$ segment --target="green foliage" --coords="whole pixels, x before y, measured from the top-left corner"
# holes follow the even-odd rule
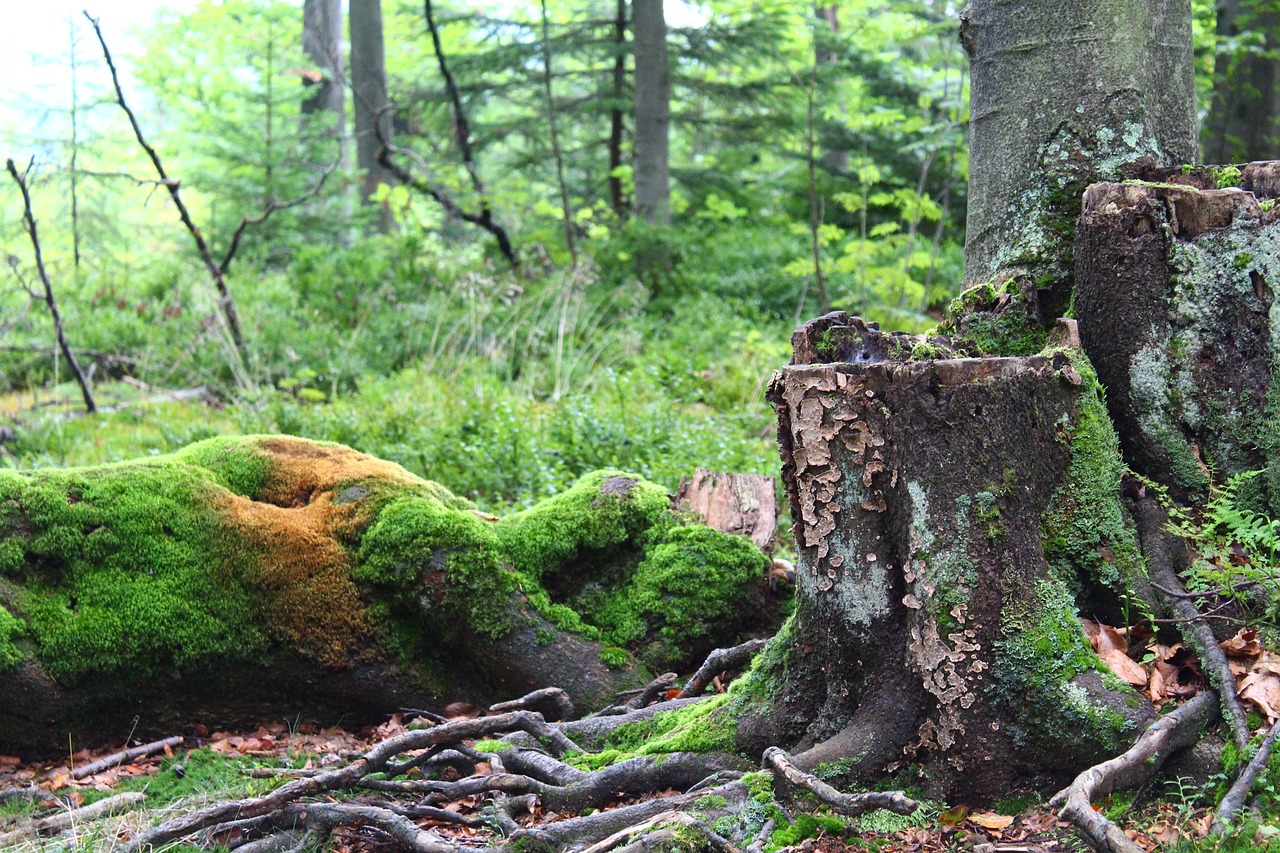
[[[1175,507],[1171,512],[1171,525],[1193,545],[1193,555],[1189,568],[1188,589],[1194,592],[1234,599],[1249,613],[1272,624],[1280,618],[1280,522],[1254,509],[1253,481],[1268,473],[1260,470],[1241,473],[1233,477],[1220,487],[1214,486],[1199,518]]]

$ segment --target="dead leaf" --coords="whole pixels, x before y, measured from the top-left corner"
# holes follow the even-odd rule
[[[1055,815],[1047,813],[1037,813],[1022,819],[1021,824],[1033,833],[1044,833],[1055,827],[1057,823],[1057,819]]]
[[[1100,653],[1101,658],[1113,672],[1117,676],[1131,685],[1139,687],[1148,684],[1149,679],[1146,670],[1139,664],[1131,659],[1123,649],[1111,648]]]
[[[992,812],[974,812],[969,815],[967,819],[970,822],[987,829],[999,831],[1008,827],[1015,821],[1013,816],[1002,815]]]
[[[1229,657],[1244,657],[1253,658],[1259,656],[1263,651],[1261,644],[1257,641],[1257,630],[1250,628],[1240,630],[1235,636],[1218,644]]]
[[[969,813],[969,807],[963,804],[959,804],[943,812],[939,816],[939,821],[946,826],[957,826],[964,822]]]

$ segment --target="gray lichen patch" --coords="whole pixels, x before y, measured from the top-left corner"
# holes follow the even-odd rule
[[[1236,188],[1202,190],[1169,184],[1137,182],[1093,185],[1085,195],[1079,240],[1088,250],[1078,270],[1077,309],[1084,346],[1108,391],[1108,401],[1129,460],[1136,470],[1170,487],[1177,498],[1202,499],[1212,479],[1273,465],[1280,445],[1280,428],[1265,414],[1280,360],[1280,312],[1273,290],[1280,277],[1280,226],[1274,211],[1263,210],[1252,194]],[[1264,502],[1272,512],[1280,508],[1280,501],[1273,496]]]

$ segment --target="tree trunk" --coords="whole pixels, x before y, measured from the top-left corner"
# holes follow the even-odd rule
[[[1220,50],[1215,58],[1212,100],[1202,139],[1206,158],[1212,163],[1239,163],[1280,157],[1280,23],[1280,12],[1273,3],[1262,0],[1224,0],[1218,3],[1217,33],[1220,40],[1236,40],[1250,32],[1258,39],[1246,47]]]
[[[349,10],[351,49],[351,71],[354,101],[357,165],[363,176],[361,201],[368,206],[381,184],[391,186],[394,182],[393,177],[379,161],[379,154],[383,146],[381,139],[391,139],[391,119],[388,107],[381,0],[351,0]],[[378,213],[375,231],[388,234],[395,226],[388,205],[382,204]]]
[[[694,669],[711,649],[738,643],[748,631],[768,631],[778,603],[765,580],[769,562],[751,541],[685,522],[674,514],[666,491],[636,477],[600,472],[530,510],[499,519],[394,465],[342,447],[284,436],[199,442],[172,456],[98,468],[0,473],[0,745],[0,753],[43,754],[129,730],[135,716],[139,735],[170,734],[183,722],[224,726],[283,716],[362,724],[404,707],[438,707],[460,699],[486,705],[544,687],[559,686],[583,712],[614,703],[616,691],[649,683],[652,670]]]
[[[1276,417],[1280,399],[1280,343],[1275,336],[1280,320],[1274,289],[1280,281],[1280,210],[1262,210],[1256,199],[1275,199],[1280,163],[1258,163],[1243,169],[1243,180],[1254,192],[1234,188],[1202,190],[1160,183],[1095,185],[1086,192],[1077,243],[1076,309],[1083,345],[1107,390],[1107,402],[1133,469],[1168,487],[1176,498],[1196,500],[1206,498],[1212,471],[1219,482],[1232,475],[1268,467],[1268,474],[1249,485],[1269,515],[1280,513],[1280,423]],[[1195,180],[1201,175],[1155,175],[1166,180]]]
[[[837,5],[816,5],[814,9],[815,17],[823,23],[815,29],[814,37],[815,63],[816,67],[837,62],[840,56],[832,50],[823,47],[824,42],[831,40],[840,33],[839,9]],[[848,174],[849,152],[845,147],[828,147],[821,158],[825,169],[836,174]],[[839,107],[841,114],[847,113],[845,104],[841,103]],[[840,133],[843,139],[843,127]]]
[[[624,105],[626,98],[626,56],[627,0],[616,0],[613,47],[614,53],[610,115],[610,130],[608,142],[609,166],[609,189],[611,206],[618,219],[624,219],[628,212],[620,170],[623,165],[622,147],[624,128]]]
[[[795,616],[788,635],[766,656],[755,705],[740,717],[739,742],[754,748],[768,742],[794,745],[804,766],[844,761],[851,778],[863,784],[909,764],[922,767],[930,796],[988,802],[1013,788],[1063,784],[1081,769],[1116,751],[1137,720],[1150,716],[1149,706],[1109,675],[1087,644],[1070,590],[1098,582],[1097,548],[1113,554],[1121,577],[1136,566],[1136,546],[1119,507],[1120,459],[1087,361],[1066,356],[912,361],[901,349],[901,340],[838,312],[803,326],[793,338],[797,361],[774,377],[769,396],[778,411],[783,467],[800,552]],[[1079,511],[1087,500],[1092,513],[1106,506],[1112,526]],[[1045,542],[1074,540],[1093,537],[1077,552]]]
[[[339,143],[339,168],[345,171],[348,166],[348,148],[346,139],[344,82],[345,72],[342,48],[343,32],[343,20],[340,0],[304,0],[302,50],[315,65],[321,77],[315,81],[306,80],[308,87],[302,106],[303,115],[331,114],[330,136]]]
[[[1052,319],[1064,313],[1070,298],[1072,237],[1081,193],[1091,182],[1120,179],[1123,165],[1145,157],[1169,166],[1197,162],[1198,148],[1189,0],[1077,0],[1012,4],[988,0],[971,0],[962,17],[961,37],[972,63],[969,213],[965,252],[965,277],[968,282],[993,282],[1015,267],[1024,269],[1045,293],[1046,315]]]
[[[635,67],[634,119],[635,123],[635,210],[648,222],[665,225],[670,223],[669,142],[671,75],[666,39],[666,28],[662,0],[633,0],[633,44]]]

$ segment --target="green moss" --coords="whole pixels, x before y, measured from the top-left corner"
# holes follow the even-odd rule
[[[554,573],[574,561],[631,542],[637,542],[670,511],[670,502],[665,489],[634,476],[615,471],[598,471],[585,476],[567,491],[542,502],[530,509],[504,518],[495,527],[502,548],[518,570],[535,580]]]
[[[1108,414],[1094,368],[1080,350],[1065,350],[1083,381],[1076,418],[1071,434],[1071,463],[1066,483],[1055,495],[1041,521],[1042,539],[1052,575],[1074,589],[1101,587],[1126,598],[1132,596],[1131,581],[1135,573],[1146,573],[1134,531],[1129,525],[1121,502],[1121,481],[1125,468],[1121,457],[1118,438]]]
[[[259,493],[270,477],[271,469],[270,460],[257,449],[255,440],[262,437],[217,437],[193,444],[174,454],[173,458],[177,461],[204,469],[212,475],[212,480],[237,495],[253,498]]]
[[[252,598],[231,569],[209,556],[226,551],[226,533],[214,503],[221,489],[208,481],[206,472],[167,456],[149,460],[81,470],[45,471],[0,480],[0,500],[23,525],[20,559],[10,545],[9,572],[23,581],[22,609],[47,671],[60,680],[72,684],[88,674],[141,676],[184,669],[202,657],[239,661],[263,647],[266,638],[256,622]]]
[[[25,656],[22,650],[15,644],[14,640],[22,637],[26,633],[25,626],[0,604],[0,674],[13,669],[21,664]]]
[[[1024,279],[1011,278],[996,286],[990,283],[975,285],[965,290],[951,304],[947,312],[947,319],[934,331],[953,337],[959,347],[981,356],[1023,356],[1035,354],[1043,348],[1047,333],[1041,324],[1033,301],[1035,286]]]
[[[841,839],[848,833],[849,824],[843,819],[829,816],[802,814],[797,815],[794,824],[776,830],[770,840],[770,844],[777,847],[784,847],[793,845],[806,838],[815,838],[823,834]]]
[[[404,607],[419,612],[422,617],[442,625],[451,625],[494,637],[503,636],[515,627],[506,602],[519,585],[516,575],[506,570],[494,525],[471,514],[451,509],[430,497],[406,497],[387,504],[363,538],[353,576],[361,585],[377,587],[388,593]],[[423,595],[417,579],[434,574],[446,578],[443,595],[435,599]]]
[[[492,753],[497,753],[505,750],[514,749],[515,745],[500,740],[484,739],[474,743],[472,748],[479,752]]]
[[[764,771],[754,771],[743,775],[740,780],[747,789],[749,797],[755,802],[763,805],[774,802],[774,793],[773,788],[774,778],[771,773]]]
[[[614,646],[606,646],[601,649],[599,657],[601,662],[607,667],[611,669],[617,669],[626,665],[631,659],[630,654],[624,649]]]
[[[721,694],[675,710],[659,712],[649,719],[623,725],[609,735],[605,743],[606,750],[618,750],[620,756],[655,755],[679,752],[733,752],[733,738],[736,728],[734,714],[725,707],[729,700],[729,694]]]
[[[1065,740],[1093,742],[1101,751],[1112,752],[1122,749],[1132,724],[1119,711],[1097,705],[1071,680],[1089,671],[1101,673],[1107,670],[1089,646],[1075,614],[1075,602],[1065,585],[1055,579],[1037,582],[1031,599],[1006,607],[1001,638],[997,643],[993,690],[995,700],[1013,709],[1011,733],[1019,749],[1052,750]]]
[[[702,809],[722,808],[728,806],[728,802],[723,796],[707,794],[695,801],[695,808]]]
[[[1238,186],[1241,178],[1241,171],[1237,166],[1229,165],[1215,170],[1215,179],[1217,188],[1224,189]]]
[[[618,646],[642,643],[641,658],[655,668],[661,668],[688,657],[690,650],[705,646],[713,630],[721,632],[744,628],[769,561],[748,538],[728,535],[701,525],[677,525],[660,530],[651,540],[643,558],[628,581],[619,588],[604,591],[591,613],[608,641]]]

